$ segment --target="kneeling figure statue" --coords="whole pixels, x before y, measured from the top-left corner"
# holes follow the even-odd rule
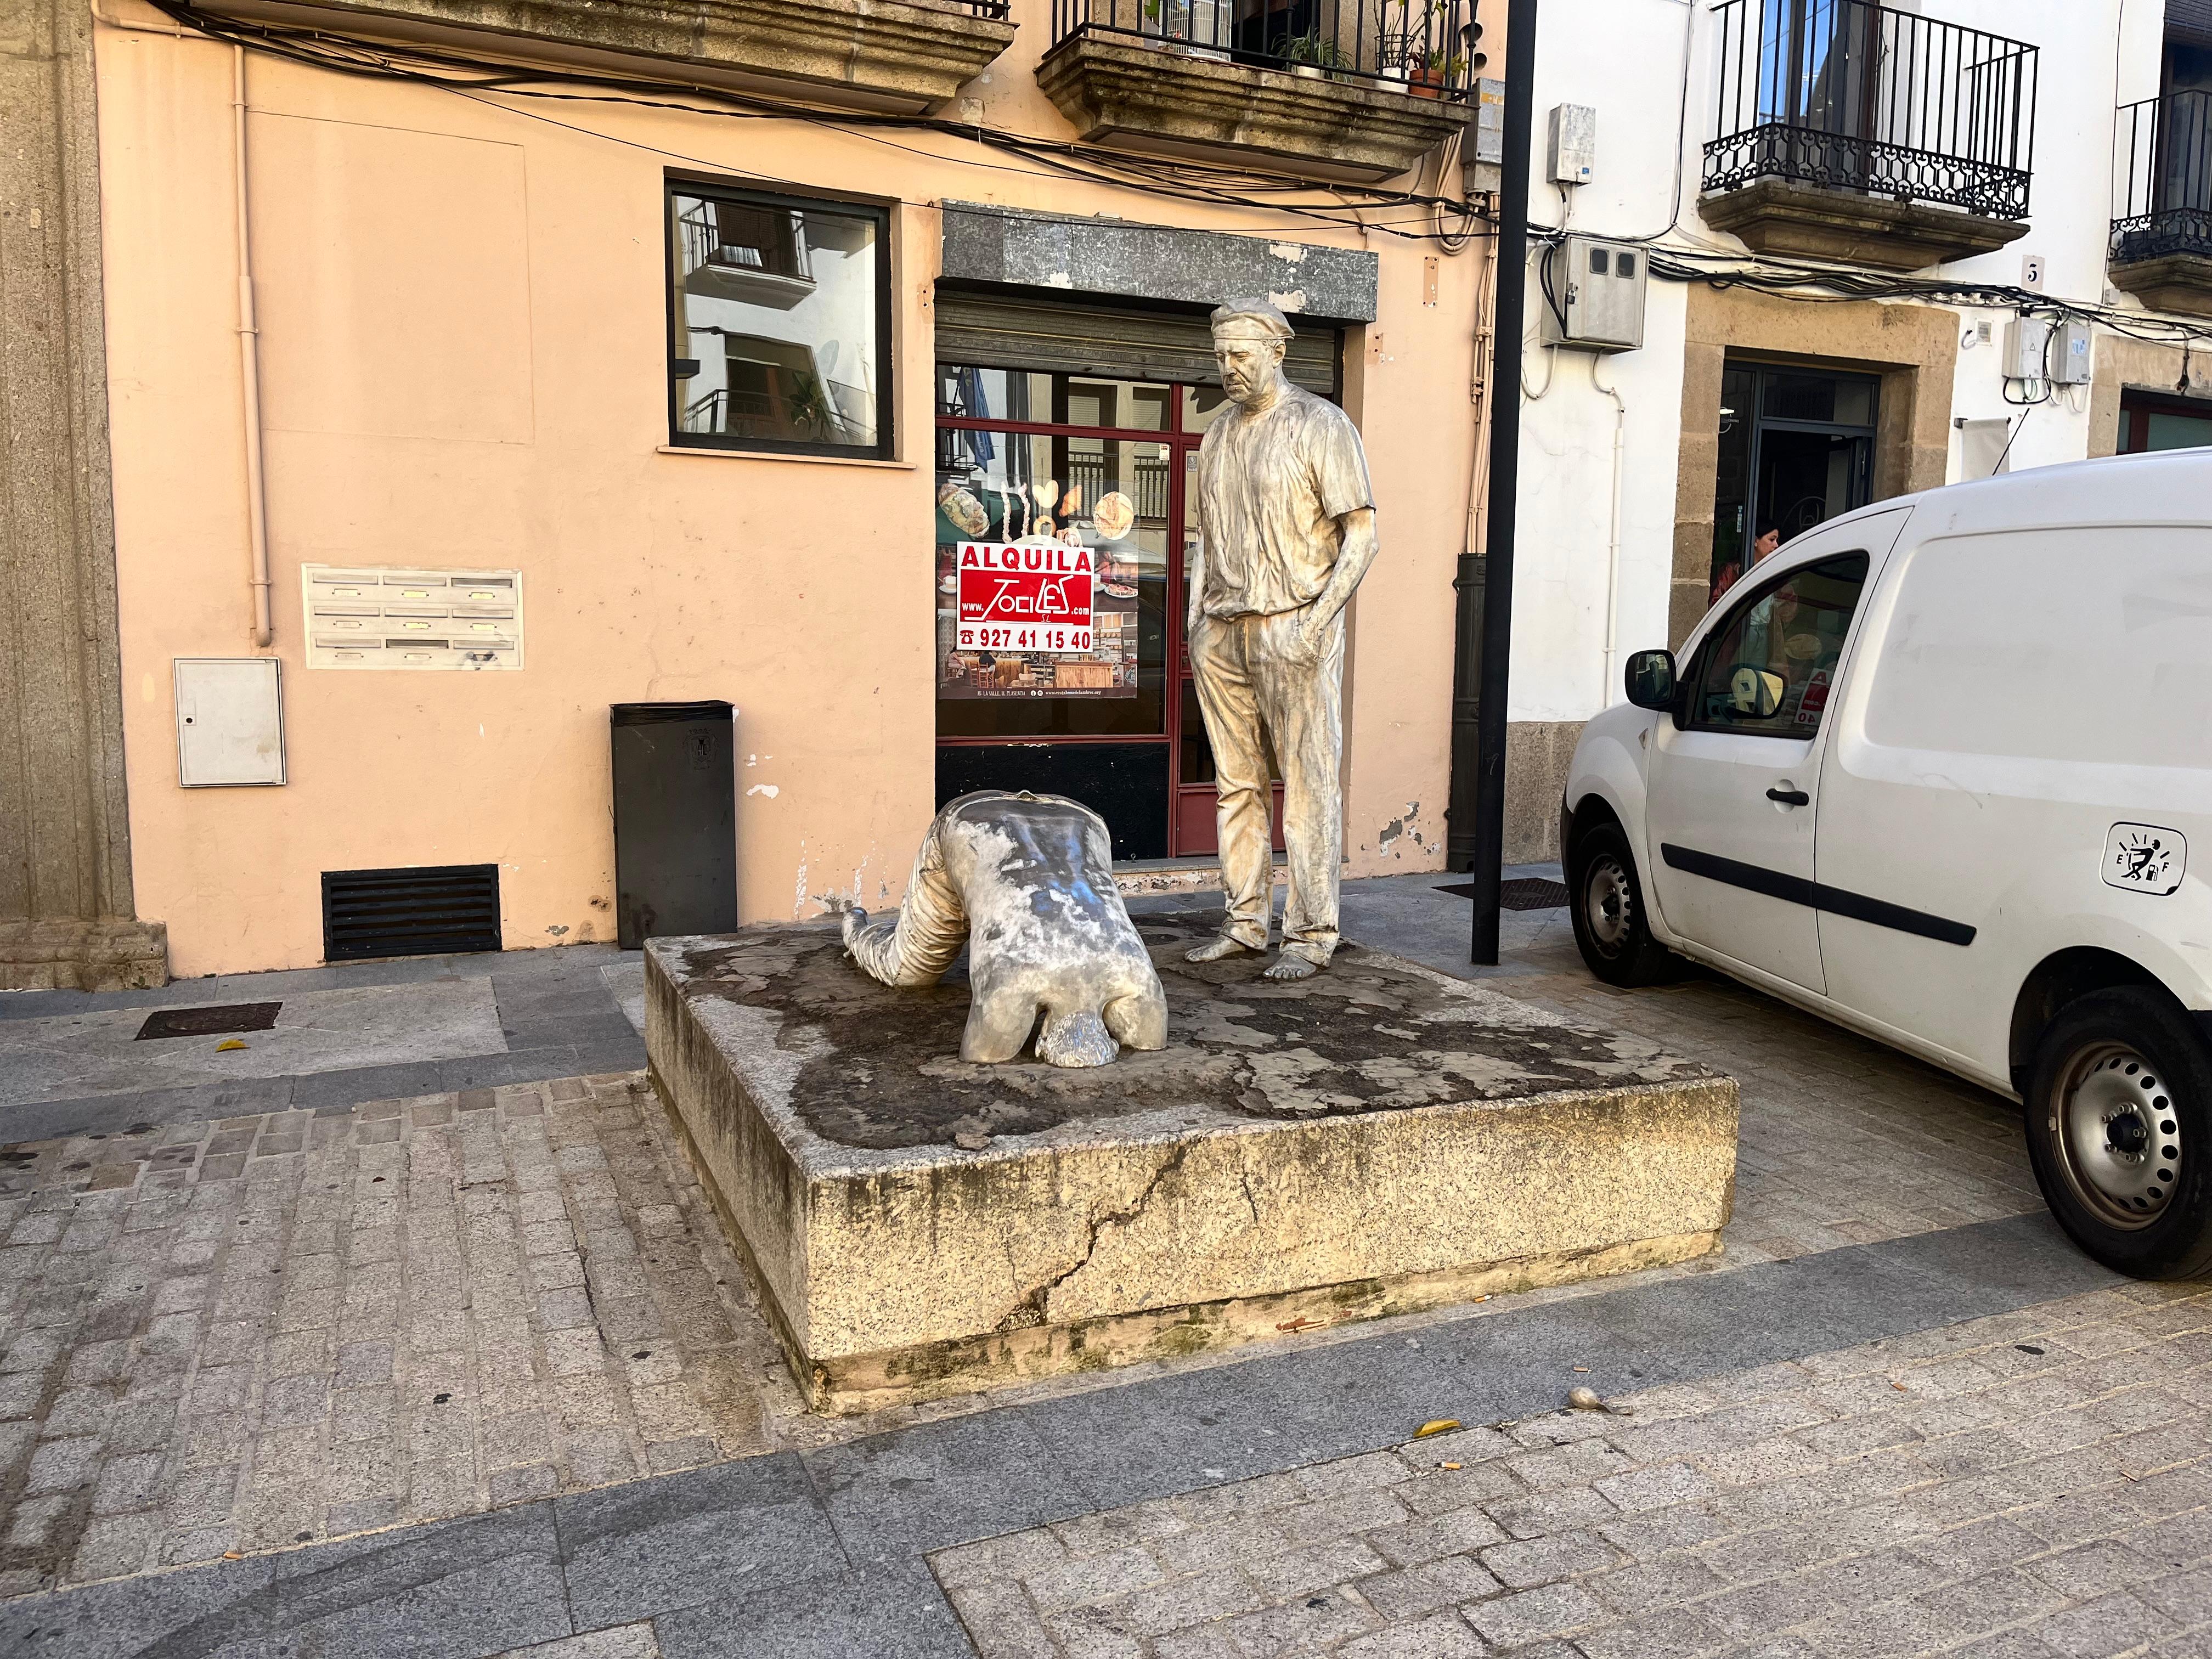
[[[1019,1056],[1042,1012],[1036,1058],[1059,1066],[1091,1066],[1112,1062],[1121,1044],[1149,1051],[1166,1046],[1166,1003],[1159,979],[1114,882],[1108,826],[1096,812],[1062,797],[988,791],[963,795],[939,811],[925,836],[896,920],[872,920],[857,907],[843,915],[844,945],[862,969],[889,986],[924,987],[934,984],[970,941],[971,1007],[959,1055],[965,1061],[998,1064]]]

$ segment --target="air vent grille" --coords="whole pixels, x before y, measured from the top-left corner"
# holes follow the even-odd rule
[[[1538,911],[1566,907],[1571,902],[1570,890],[1564,884],[1540,878],[1517,878],[1500,881],[1499,901],[1501,909],[1520,911]],[[1472,899],[1477,890],[1473,883],[1443,884],[1436,890]]]
[[[448,953],[496,951],[501,949],[498,866],[488,865],[410,867],[322,872],[325,960],[332,961]]]

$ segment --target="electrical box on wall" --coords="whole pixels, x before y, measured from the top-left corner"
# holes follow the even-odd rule
[[[2051,345],[2052,324],[2046,319],[2033,317],[2014,317],[2006,324],[2002,349],[2002,373],[2006,379],[2043,381],[2046,377],[2047,357]]]
[[[1645,251],[1642,246],[1571,235],[1547,255],[1544,268],[1541,338],[1544,343],[1608,352],[1639,349],[1643,344],[1646,278]]]
[[[1503,81],[1484,77],[1476,82],[1475,100],[1477,113],[1473,143],[1462,149],[1462,186],[1469,196],[1497,191],[1502,187],[1504,91]]]
[[[446,569],[307,564],[301,568],[308,638],[307,666],[316,669],[456,670],[518,670],[524,666],[521,573],[513,569]]]
[[[173,662],[179,785],[185,787],[283,785],[286,780],[281,704],[281,665],[276,658],[243,659],[177,659]]]
[[[2049,375],[2052,384],[2071,386],[2089,384],[2093,376],[2091,325],[2082,320],[2066,320],[2057,325],[2049,351]]]
[[[1595,160],[1597,111],[1589,106],[1560,105],[1551,109],[1548,122],[1548,178],[1556,184],[1581,185],[1592,181]]]
[[[2007,324],[2003,338],[2002,372],[2007,379],[2041,381],[2055,386],[2087,385],[2093,378],[2092,331],[2087,321],[2016,316]]]

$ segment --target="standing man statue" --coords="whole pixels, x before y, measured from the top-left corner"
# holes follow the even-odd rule
[[[1267,977],[1300,980],[1322,969],[1337,946],[1342,832],[1340,690],[1344,647],[1343,611],[1378,550],[1369,477],[1358,434],[1340,408],[1285,380],[1281,367],[1291,325],[1266,299],[1230,301],[1211,315],[1215,355],[1232,409],[1223,411],[1205,434],[1199,459],[1199,553],[1188,574],[1188,652],[1217,771],[1218,841],[1227,914],[1221,937],[1188,954],[1201,963],[1267,948],[1272,907],[1269,745],[1283,775],[1289,884],[1282,949]]]

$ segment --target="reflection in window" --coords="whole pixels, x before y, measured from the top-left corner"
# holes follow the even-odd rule
[[[1700,655],[1693,720],[1701,726],[1800,738],[1811,737],[1819,727],[1869,566],[1867,555],[1855,552],[1798,571],[1745,603],[1723,622]]]
[[[887,363],[887,222],[879,210],[773,198],[679,182],[671,185],[674,443],[721,447],[889,453]]]

